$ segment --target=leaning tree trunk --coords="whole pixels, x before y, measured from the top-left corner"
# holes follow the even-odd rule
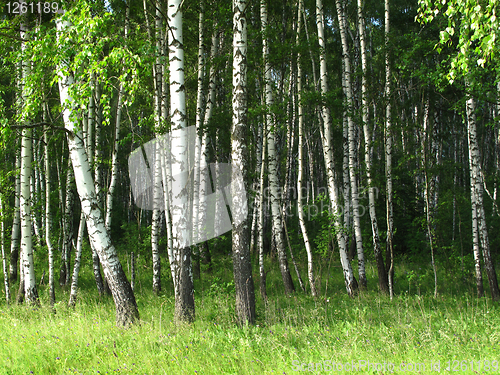
[[[63,115],[67,136],[69,152],[73,166],[77,188],[81,203],[82,209],[86,219],[89,237],[98,254],[116,306],[116,319],[117,325],[128,325],[137,321],[139,316],[135,297],[118,258],[117,252],[111,241],[109,233],[105,226],[103,215],[98,202],[89,162],[82,138],[82,134],[73,118],[72,113],[74,103],[73,99],[69,94],[69,88],[74,82],[69,66],[63,62],[58,68],[60,97],[63,110]],[[71,26],[70,22],[57,20],[57,26],[58,34],[66,33]]]
[[[245,137],[248,125],[247,116],[247,26],[246,12],[248,4],[246,0],[233,0],[233,34],[232,107],[233,111],[232,120],[231,154],[232,158],[232,181],[231,186],[233,227],[232,232],[233,266],[236,300],[236,312],[240,324],[254,324],[256,315],[255,310],[255,300],[249,244],[249,220],[246,210],[247,206],[246,187],[246,178],[241,179],[240,175],[245,175],[248,167],[248,152]],[[242,183],[237,183],[238,179]],[[239,224],[236,224],[238,218]]]
[[[322,140],[325,164],[328,180],[328,189],[331,209],[334,216],[334,225],[336,229],[336,234],[347,293],[352,297],[358,288],[357,282],[347,255],[347,248],[345,238],[344,228],[339,218],[339,205],[338,186],[334,170],[335,166],[331,131],[332,121],[329,108],[323,103],[321,112],[323,123]],[[318,38],[320,49],[320,72],[321,94],[325,97],[328,93],[326,55],[326,44],[324,36],[324,23],[323,6],[321,0],[316,0],[316,18],[318,33]]]
[[[288,264],[283,235],[283,226],[280,209],[279,184],[277,173],[278,164],[275,143],[275,136],[276,128],[271,110],[273,102],[271,67],[269,60],[269,49],[267,37],[265,36],[267,32],[267,9],[265,0],[261,0],[261,20],[263,39],[263,51],[265,75],[265,94],[267,133],[268,157],[268,167],[272,216],[272,231],[276,244],[279,265],[286,294],[292,294],[295,290]]]
[[[302,75],[301,54],[299,53],[297,57],[297,82],[298,104],[298,134],[298,165],[297,188],[298,197],[297,206],[300,226],[307,254],[308,268],[308,278],[312,296],[316,298],[317,294],[315,283],[313,264],[313,257],[312,250],[305,223],[302,200],[303,200],[302,191],[304,171],[304,157],[303,153],[304,143],[303,145],[304,131],[303,127],[304,119],[304,114],[302,94]],[[303,5],[303,1],[299,0],[298,19],[296,42],[298,46],[301,29],[301,14]]]
[[[190,322],[194,320],[195,314],[194,291],[192,277],[191,250],[189,244],[189,231],[187,218],[189,211],[187,201],[187,192],[185,188],[187,184],[187,176],[185,167],[188,163],[187,145],[187,132],[183,130],[186,126],[186,106],[184,80],[183,19],[181,5],[181,0],[168,0],[168,19],[170,27],[168,34],[170,70],[170,110],[173,133],[171,137],[172,155],[177,159],[176,167],[182,171],[176,176],[170,195],[177,198],[171,205],[171,210],[174,242],[173,246],[177,263],[174,285],[176,285],[175,292],[175,320],[179,322]]]
[[[373,152],[373,143],[371,139],[370,131],[368,122],[369,118],[368,100],[367,93],[368,89],[367,74],[367,68],[366,45],[363,6],[362,0],[358,0],[358,24],[360,44],[361,63],[362,67],[361,104],[362,120],[363,126],[365,154],[365,161],[368,187],[369,209],[375,260],[377,264],[378,278],[378,283],[380,291],[384,293],[388,293],[388,280],[380,244],[380,240],[375,205],[375,189],[373,185],[372,174]]]

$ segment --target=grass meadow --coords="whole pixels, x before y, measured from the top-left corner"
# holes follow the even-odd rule
[[[315,300],[301,292],[289,297],[283,296],[279,271],[275,265],[268,275],[268,301],[265,305],[257,294],[257,324],[251,327],[236,327],[234,311],[234,292],[230,257],[224,257],[215,264],[211,275],[202,272],[202,280],[196,280],[196,321],[191,325],[177,326],[172,323],[174,303],[168,269],[163,269],[163,293],[156,297],[151,291],[151,267],[139,260],[135,292],[141,316],[140,324],[127,329],[116,327],[114,305],[111,298],[98,299],[89,264],[82,266],[78,304],[74,309],[66,307],[70,291],[57,288],[57,302],[54,311],[48,307],[46,286],[40,286],[41,308],[35,309],[23,306],[0,304],[0,374],[246,374],[345,373],[352,372],[378,374],[457,372],[461,374],[500,373],[500,308],[488,298],[476,299],[470,275],[451,276],[444,266],[440,268],[440,296],[433,299],[433,277],[428,266],[399,261],[396,270],[396,295],[393,301],[376,292],[376,270],[372,264],[367,267],[370,290],[361,293],[354,299],[347,298],[340,268],[334,263],[320,267],[321,297]]]

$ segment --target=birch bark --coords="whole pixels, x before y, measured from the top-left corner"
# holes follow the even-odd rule
[[[32,227],[31,208],[32,202],[30,182],[32,171],[32,129],[25,128],[22,132],[21,149],[20,202],[21,237],[22,266],[24,277],[24,296],[28,305],[39,305],[38,291],[36,285],[34,265],[32,235]],[[27,81],[31,71],[30,63],[26,61],[22,61],[22,86],[23,105],[27,104],[28,96],[27,92],[28,88]],[[21,24],[21,40],[27,40],[28,36],[28,30],[26,24]],[[29,122],[25,113],[23,116],[23,123],[28,126]],[[27,45],[24,41],[21,45],[23,53]]]
[[[232,129],[231,146],[232,182],[236,181],[239,174],[243,174],[242,186],[238,186],[234,183],[231,184],[232,205],[233,209],[232,213],[233,221],[238,216],[243,220],[237,225],[233,222],[232,236],[233,256],[233,271],[235,283],[236,305],[236,310],[239,324],[255,324],[255,303],[254,286],[249,247],[248,215],[244,216],[240,210],[247,205],[247,201],[243,201],[243,195],[246,191],[246,186],[245,174],[248,167],[247,150],[245,135],[248,124],[247,119],[247,65],[246,61],[247,55],[247,23],[246,14],[248,4],[247,0],[233,0],[232,6],[233,14],[233,57],[232,80]]]
[[[302,191],[304,174],[304,151],[303,153],[304,144],[303,140],[304,136],[304,118],[303,99],[302,95],[303,91],[302,84],[302,75],[301,54],[299,53],[297,57],[297,80],[298,110],[298,164],[297,189],[298,196],[297,207],[299,219],[299,223],[301,230],[307,255],[308,269],[308,278],[312,296],[317,298],[317,291],[315,283],[312,250],[305,223],[303,207],[302,201],[303,197]],[[296,37],[296,44],[298,45],[302,25],[301,16],[303,5],[303,1],[299,0],[297,32]]]
[[[333,216],[334,225],[337,231],[336,234],[347,293],[352,297],[358,288],[351,265],[348,259],[344,230],[340,220],[338,188],[335,174],[333,150],[331,130],[332,122],[329,108],[323,103],[321,110],[323,125],[322,138],[325,166],[327,173],[329,198]],[[324,31],[324,18],[322,0],[316,0],[316,18],[318,33],[318,38],[320,49],[320,85],[322,95],[326,95],[328,91],[326,57]]]
[[[191,250],[188,244],[189,236],[188,219],[189,211],[187,203],[187,172],[186,167],[188,163],[188,149],[186,132],[182,130],[186,127],[186,107],[184,78],[183,22],[181,4],[181,0],[168,0],[168,17],[170,28],[168,35],[170,71],[170,110],[172,125],[172,131],[177,133],[172,135],[171,141],[172,158],[176,159],[172,167],[172,174],[176,176],[172,184],[171,196],[176,198],[171,207],[174,240],[173,247],[177,263],[175,279],[177,286],[175,293],[175,319],[179,322],[190,322],[194,320],[195,314],[194,291],[192,276]],[[175,173],[175,170],[180,168],[180,174]]]
[[[378,285],[381,292],[388,293],[388,283],[386,270],[381,249],[377,217],[375,207],[375,188],[373,185],[372,173],[373,153],[373,144],[368,123],[369,119],[369,107],[367,95],[368,88],[367,75],[367,65],[366,46],[365,29],[363,7],[363,0],[357,0],[358,16],[358,26],[360,43],[361,65],[362,69],[361,100],[361,108],[364,138],[365,156],[365,161],[367,177],[369,205],[369,210],[371,225],[374,254],[377,265],[378,279]]]
[[[279,265],[286,294],[294,293],[295,289],[289,270],[283,235],[283,225],[281,216],[280,197],[278,196],[279,190],[279,183],[277,175],[277,156],[275,142],[276,125],[271,110],[273,103],[271,68],[269,60],[269,50],[268,41],[266,35],[267,31],[267,8],[265,0],[261,0],[260,4],[262,32],[263,36],[263,54],[264,62],[266,118],[267,130],[268,164],[268,173],[272,214],[272,231],[276,244]]]
[[[115,303],[117,325],[128,325],[137,321],[139,317],[137,306],[133,292],[122,268],[115,248],[112,243],[104,222],[103,215],[100,209],[96,194],[90,166],[82,139],[82,133],[73,118],[73,100],[69,92],[70,86],[75,83],[67,63],[63,61],[58,68],[60,98],[63,109],[63,115],[67,136],[69,151],[75,174],[75,178],[83,212],[85,216],[90,240],[98,254]],[[68,21],[62,21],[58,19],[56,23],[59,40],[62,33],[67,32],[71,25]]]

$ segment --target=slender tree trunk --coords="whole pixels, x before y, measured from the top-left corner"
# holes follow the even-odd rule
[[[353,118],[354,102],[351,79],[351,66],[347,41],[346,23],[344,5],[340,0],[336,0],[337,11],[342,44],[344,68],[345,77],[344,81],[345,85],[344,90],[347,101],[348,144],[348,156],[349,164],[348,173],[350,185],[353,217],[354,230],[358,261],[358,268],[360,287],[367,288],[367,283],[364,258],[364,251],[362,245],[361,222],[360,224],[358,191],[357,176],[356,172],[357,168],[356,162],[357,158],[356,135],[356,131]],[[349,195],[344,198],[349,200]]]
[[[11,297],[10,298],[9,278],[7,266],[6,254],[5,249],[5,213],[3,203],[3,196],[0,192],[0,243],[2,259],[2,264],[4,280],[4,283],[6,302],[9,306]]]
[[[172,203],[171,208],[174,242],[173,246],[177,263],[177,270],[174,284],[178,285],[175,291],[175,319],[179,322],[190,322],[194,320],[195,314],[194,291],[192,277],[191,250],[189,244],[189,231],[187,218],[189,213],[187,205],[187,192],[185,188],[187,181],[187,177],[185,168],[180,175],[176,176],[175,185],[173,182],[171,196],[176,197],[176,202]],[[181,167],[187,165],[188,158],[187,151],[187,133],[183,130],[186,126],[186,107],[184,81],[183,19],[182,17],[181,0],[168,0],[168,17],[170,28],[168,35],[170,71],[170,105],[172,129],[177,134],[172,136],[172,153]]]
[[[429,182],[429,174],[428,169],[430,166],[428,159],[428,140],[430,132],[429,115],[429,101],[427,101],[424,108],[423,131],[421,139],[422,166],[424,173],[424,190],[425,210],[426,216],[427,232],[431,253],[431,264],[433,268],[435,285],[434,294],[434,298],[437,298],[437,269],[435,261],[435,250],[434,246],[435,242],[435,237],[433,227],[433,221],[434,211],[430,203],[430,197],[433,193],[435,186],[431,186]]]
[[[245,136],[247,125],[247,65],[246,61],[247,51],[247,23],[246,14],[248,5],[247,0],[233,0],[233,34],[232,107],[233,111],[232,120],[231,154],[232,158],[232,181],[231,185],[233,226],[232,233],[233,261],[233,269],[235,285],[236,303],[236,310],[239,324],[255,324],[255,303],[254,286],[249,247],[249,234],[247,209],[246,178],[241,179],[241,175],[245,176],[248,164],[247,148]],[[239,177],[241,184],[235,184]],[[239,218],[240,223],[236,224]]]
[[[68,306],[71,307],[75,306],[76,302],[77,293],[78,287],[78,280],[81,263],[81,259],[83,243],[83,239],[85,226],[85,215],[82,209],[80,217],[80,221],[77,240],[74,265],[69,299]]]
[[[198,50],[198,79],[196,113],[196,128],[197,132],[195,148],[194,165],[193,203],[192,210],[193,214],[192,222],[194,223],[193,227],[191,244],[193,244],[193,267],[195,277],[199,279],[201,277],[200,254],[200,247],[198,238],[200,225],[199,227],[198,222],[200,199],[200,169],[203,164],[206,170],[206,163],[202,162],[202,149],[201,140],[202,126],[204,118],[204,111],[205,91],[203,85],[205,74],[205,60],[204,29],[204,20],[205,12],[204,1],[200,1]]]
[[[73,239],[73,223],[74,193],[74,173],[71,167],[71,162],[68,158],[68,168],[66,180],[66,194],[63,223],[63,234],[60,273],[59,282],[60,286],[66,286],[70,273],[70,259],[71,243]]]
[[[275,135],[276,129],[273,115],[271,112],[273,101],[271,67],[269,60],[269,50],[268,41],[266,35],[267,31],[267,8],[265,0],[261,0],[260,4],[261,14],[261,21],[263,37],[263,51],[265,75],[265,92],[267,132],[269,176],[270,192],[272,215],[272,228],[273,236],[276,242],[276,247],[278,255],[278,260],[286,294],[294,293],[295,289],[290,273],[283,237],[283,224],[281,218],[280,196],[278,196],[279,188],[279,183],[277,175],[277,156],[275,144]]]
[[[153,190],[153,208],[151,230],[152,262],[153,264],[153,292],[157,294],[161,291],[161,260],[159,246],[161,226],[161,215],[162,197],[163,191],[161,186],[162,178],[162,167],[160,153],[161,142],[155,142],[156,149],[154,152],[155,157],[152,162],[153,166],[153,177],[154,181]],[[156,11],[155,18],[155,41],[157,54],[155,63],[153,66],[154,88],[154,105],[155,131],[157,136],[161,135],[160,130],[163,118],[162,114],[163,104],[163,87],[165,86],[163,74],[164,56],[163,37],[162,32],[163,28],[162,15],[162,7],[161,2],[157,0],[155,4]],[[148,33],[151,37],[149,22],[147,23]]]
[[[358,287],[351,265],[348,259],[347,252],[344,229],[339,219],[339,205],[338,186],[336,180],[331,130],[332,122],[329,108],[324,103],[321,110],[323,125],[322,138],[325,166],[327,173],[330,204],[334,218],[334,225],[336,229],[336,234],[347,293],[352,297],[355,293]],[[316,19],[318,31],[318,39],[320,47],[320,72],[321,92],[324,97],[328,93],[326,56],[324,32],[324,23],[323,6],[321,0],[316,0]]]
[[[387,238],[387,242],[388,256],[390,259],[388,270],[389,293],[392,301],[394,294],[394,260],[393,237],[393,209],[392,156],[392,135],[391,112],[391,75],[389,55],[390,10],[389,5],[389,0],[385,0],[385,86],[386,113],[385,134],[385,149],[386,199]]]
[[[491,256],[484,211],[481,173],[482,175],[479,151],[479,145],[477,139],[475,107],[474,99],[469,95],[466,103],[467,123],[470,171],[473,230],[473,244],[476,259],[476,252],[479,252],[479,242],[481,244],[485,268],[489,283],[492,299],[496,301],[500,298],[500,293],[495,268]],[[478,287],[478,296],[482,296],[482,282],[479,286],[478,271],[478,266],[476,263],[476,279]],[[465,86],[469,86],[467,82]]]
[[[15,179],[15,202],[13,223],[12,227],[11,242],[10,256],[9,271],[9,279],[11,283],[17,282],[19,253],[20,237],[20,173],[17,173]],[[16,152],[16,171],[20,172],[21,166],[21,160],[20,153]]]
[[[304,113],[302,92],[302,73],[301,54],[299,53],[297,57],[297,82],[298,104],[298,165],[297,188],[298,197],[297,206],[300,227],[302,234],[307,255],[308,273],[308,278],[312,296],[317,297],[317,291],[315,281],[313,263],[313,256],[312,249],[307,231],[305,222],[302,202],[303,198],[302,192],[304,171],[304,152],[303,154],[304,144],[303,140],[304,136]],[[298,19],[296,39],[296,43],[298,46],[300,35],[302,22],[301,21],[301,16],[303,5],[303,1],[299,0],[298,13]]]
[[[72,110],[71,106],[73,101],[69,93],[69,88],[74,82],[73,77],[67,73],[71,70],[64,64],[58,68],[60,97],[63,108],[63,116],[67,133],[68,147],[74,170],[78,193],[80,197],[81,204],[86,220],[90,241],[97,251],[103,267],[105,276],[109,284],[116,307],[116,321],[118,325],[128,325],[138,320],[139,316],[135,297],[121,265],[115,248],[112,243],[104,222],[102,211],[100,210],[90,166],[82,139],[82,133],[77,128],[77,124],[70,118]],[[70,22],[58,20],[56,24],[59,35],[68,31],[71,26]]]
[[[358,12],[358,24],[360,44],[361,60],[362,70],[361,99],[361,108],[364,138],[365,156],[365,161],[367,177],[369,205],[369,210],[371,225],[374,254],[377,265],[378,279],[378,284],[379,288],[382,293],[388,293],[388,283],[386,270],[381,249],[378,225],[375,207],[375,189],[372,178],[373,148],[369,126],[369,113],[367,93],[368,89],[367,74],[367,65],[366,48],[365,29],[363,9],[363,0],[357,0]]]
[[[260,183],[258,195],[256,198],[259,201],[258,206],[257,241],[258,256],[259,260],[260,292],[262,298],[264,302],[267,302],[267,295],[266,280],[267,272],[265,271],[264,260],[264,198],[265,176],[266,147],[266,143],[267,145],[264,129],[263,130],[261,159],[260,166],[260,174],[259,179]]]
[[[22,266],[24,277],[24,294],[27,304],[32,305],[39,305],[38,291],[36,285],[33,253],[32,232],[32,222],[31,213],[32,199],[31,195],[30,182],[32,171],[32,129],[25,128],[22,132],[21,149],[21,171],[20,182],[21,186],[20,195],[21,242],[22,262]],[[22,75],[23,89],[23,105],[27,105],[27,79],[31,72],[30,63],[26,61],[23,61]],[[28,35],[27,25],[21,24],[21,39],[26,40]],[[23,121],[27,126],[29,123],[24,114]],[[22,43],[22,49],[25,50],[25,43]]]
[[[51,237],[52,233],[52,219],[50,207],[51,181],[50,171],[49,152],[48,153],[49,143],[47,130],[44,134],[45,152],[45,191],[46,195],[45,220],[45,239],[47,246],[48,250],[49,276],[49,302],[52,308],[55,303],[54,278],[54,251]]]

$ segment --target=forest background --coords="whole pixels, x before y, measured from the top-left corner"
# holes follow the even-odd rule
[[[209,372],[226,372],[252,362],[265,372],[273,366],[272,349],[283,357],[285,369],[291,369],[293,358],[315,361],[332,356],[324,328],[344,320],[332,330],[343,343],[377,341],[368,352],[381,360],[402,350],[412,359],[422,358],[408,349],[429,339],[428,355],[441,351],[443,364],[456,340],[477,346],[458,349],[474,364],[493,366],[499,338],[489,335],[500,295],[496,273],[499,249],[500,119],[496,1],[399,1],[271,2],[114,1],[4,2],[0,28],[0,214],[5,306],[24,303],[30,310],[15,306],[3,311],[5,328],[19,341],[39,334],[28,330],[21,340],[10,325],[41,316],[52,329],[73,319],[109,320],[109,310],[114,304],[118,326],[134,324],[144,340],[143,369],[151,372],[159,362],[147,361],[147,352],[159,353],[154,343],[176,346],[160,330],[177,331],[179,341],[193,342],[194,331],[183,323],[199,324],[212,336],[208,341],[197,341],[201,352],[215,353],[212,344],[219,339],[223,352],[238,342],[248,350],[226,362],[214,357]],[[180,178],[185,190],[174,200],[169,160],[186,157],[186,139],[174,137],[168,153],[148,142],[189,126],[197,127],[193,173]],[[118,335],[125,351],[134,347],[132,334],[106,327],[116,351],[103,344],[90,356],[73,347],[67,357],[70,369],[84,359],[80,369],[121,367],[116,342]],[[204,196],[227,185],[222,165],[232,165],[232,192],[215,203],[213,221],[237,217],[231,231],[204,241],[200,232],[207,222]],[[139,202],[127,159],[137,149],[148,161],[138,173],[149,176],[151,211]],[[46,361],[36,357],[30,363],[42,373],[59,369],[61,356],[48,349]],[[5,350],[11,371],[22,369],[29,354],[17,355]],[[379,324],[375,331],[355,329],[354,342],[349,337],[350,324],[370,325],[373,317]],[[182,372],[196,369],[200,362],[183,363],[171,352]],[[236,171],[242,175],[246,198],[236,193]],[[348,360],[356,351],[334,349],[335,356]],[[88,339],[85,332],[75,333],[79,346]],[[266,341],[259,350],[252,346],[259,336]],[[408,323],[413,320],[418,328],[408,337]],[[383,340],[389,328],[393,330],[391,343]],[[306,331],[287,334],[286,330],[300,327]],[[273,329],[280,331],[280,339],[272,339]],[[223,336],[222,331],[235,334],[234,340]],[[160,320],[166,308],[169,323]],[[434,316],[441,328],[431,328]],[[239,215],[246,204],[249,215]],[[100,355],[115,361],[97,361]],[[264,333],[252,330],[270,326]],[[476,322],[478,310],[485,318]],[[224,326],[220,333],[211,324]]]

